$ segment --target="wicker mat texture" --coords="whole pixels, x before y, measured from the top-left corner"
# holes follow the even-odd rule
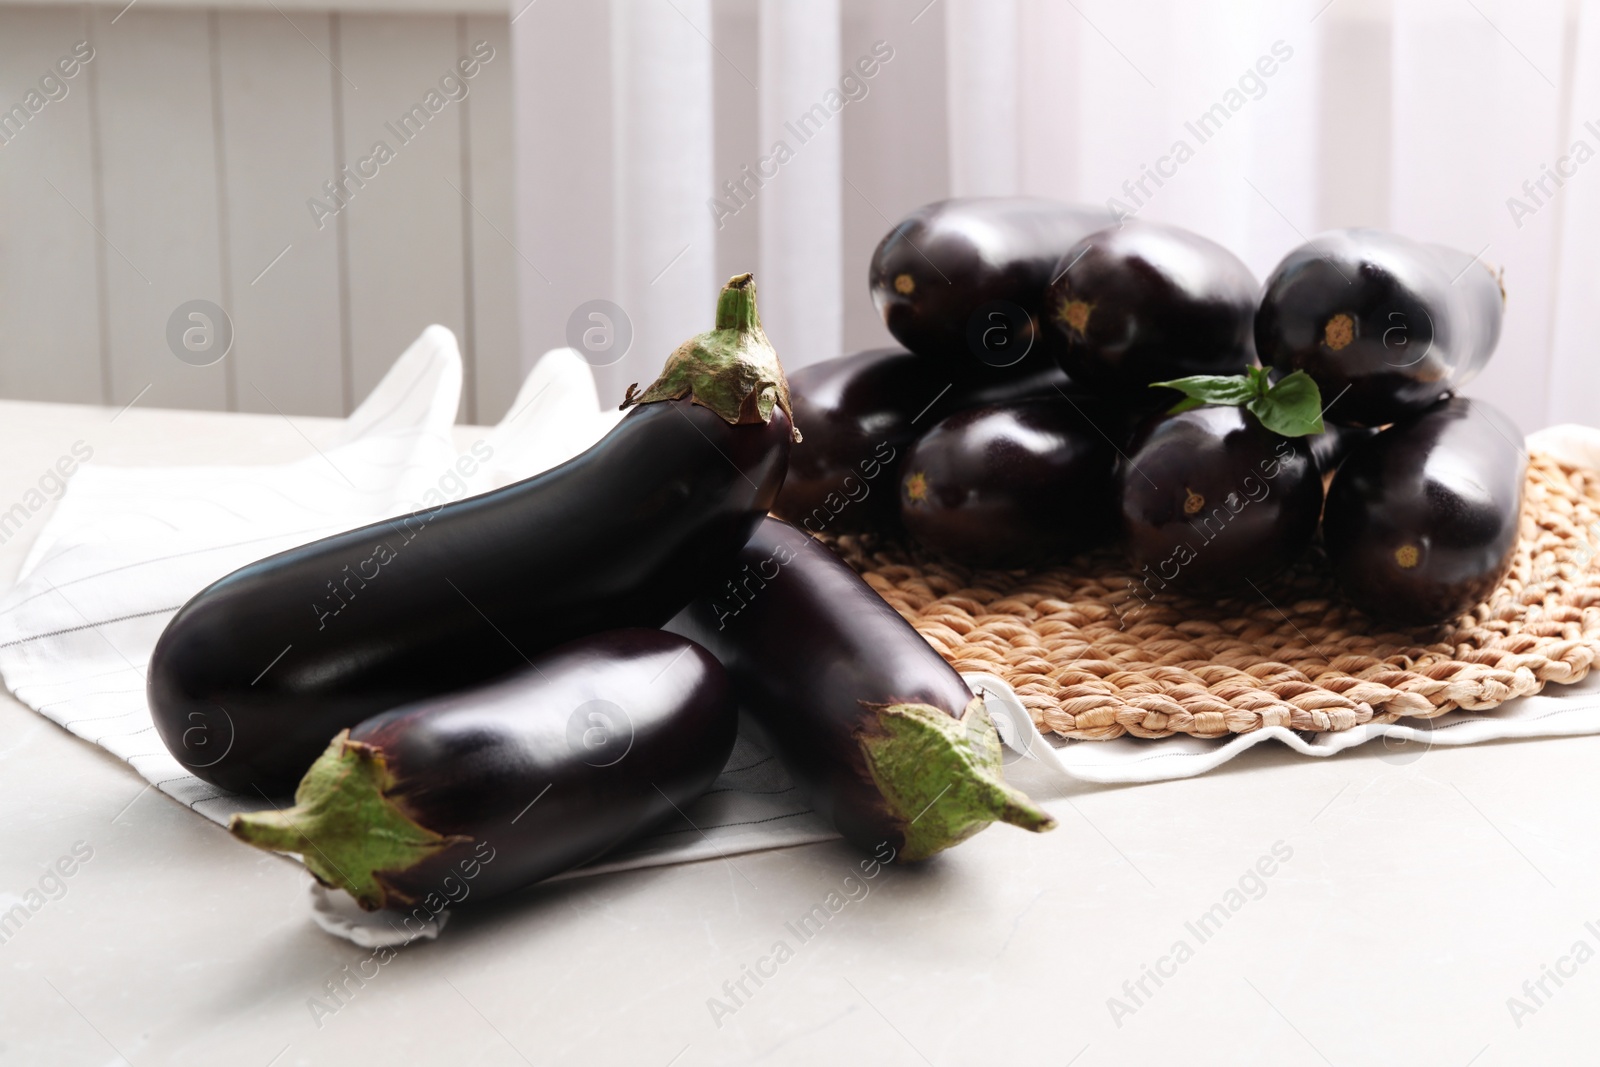
[[[1166,591],[1141,601],[1131,587],[1135,573],[1122,555],[1109,549],[1037,573],[972,570],[939,560],[913,547],[864,535],[825,539],[959,670],[989,671],[1008,680],[1040,729],[1074,739],[1156,738],[1179,734],[1214,738],[1283,724],[1296,731],[1327,732],[1462,709],[1485,710],[1553,684],[1582,680],[1600,653],[1600,566],[1590,565],[1600,550],[1600,472],[1568,466],[1535,452],[1531,461],[1520,544],[1510,573],[1489,601],[1451,624],[1412,632],[1388,629],[1340,600],[1318,550],[1254,594],[1218,601],[1191,600]]]

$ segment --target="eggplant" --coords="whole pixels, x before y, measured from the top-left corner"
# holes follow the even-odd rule
[[[1188,593],[1233,591],[1268,578],[1294,561],[1307,547],[1316,530],[1323,501],[1323,482],[1306,437],[1286,437],[1269,431],[1244,407],[1210,405],[1151,418],[1134,436],[1127,458],[1118,468],[1117,486],[1123,530],[1129,553],[1147,593],[1154,596],[1169,586]]]
[[[1470,254],[1372,229],[1343,229],[1322,234],[1290,252],[1267,279],[1255,318],[1254,332],[1260,359],[1285,372],[1303,370],[1316,381],[1328,403],[1325,419],[1337,423],[1376,428],[1418,414],[1475,377],[1491,357],[1500,335],[1505,295],[1498,276]]]
[[[1450,398],[1419,416],[1385,429],[1359,446],[1337,471],[1327,498],[1323,537],[1335,577],[1346,598],[1372,616],[1408,625],[1429,625],[1452,620],[1487,599],[1508,573],[1518,541],[1527,469],[1521,431],[1507,415],[1481,400]]]
[[[228,829],[238,838],[264,849],[299,853],[319,883],[346,891],[368,910],[427,904],[489,899],[591,861],[674,815],[707,790],[723,769],[735,741],[737,718],[726,673],[704,648],[659,630],[627,629],[591,635],[542,654],[500,681],[386,711],[339,733],[301,780],[294,807],[233,816]]]
[[[523,665],[528,657],[576,637],[624,626],[658,627],[680,609],[740,548],[776,499],[793,433],[782,368],[759,326],[753,282],[744,274],[732,280],[719,297],[716,330],[679,346],[655,385],[623,402],[635,408],[598,444],[556,469],[494,491],[335,535],[246,566],[202,590],[179,610],[157,642],[149,667],[148,696],[158,734],[186,770],[224,789],[279,794],[289,791],[335,733],[381,711],[482,682]]]
[[[1037,396],[1077,395],[1068,378],[1051,362],[1034,362],[1021,374],[980,365],[966,371],[938,367],[904,349],[885,348],[869,350],[803,367],[791,375],[789,384],[796,422],[805,427],[806,439],[791,450],[788,473],[772,512],[815,533],[899,530],[898,481],[904,453],[918,436],[955,410]],[[1121,430],[1114,414],[1100,419],[1113,436]],[[1078,395],[1076,401],[1088,411],[1094,403]]]
[[[953,198],[920,207],[896,224],[875,249],[869,268],[869,283],[874,303],[895,340],[919,355],[954,367],[977,363],[1013,367],[1037,348],[1044,362],[1050,362],[1049,341],[1040,333],[1041,300],[1062,253],[1084,236],[1109,224],[1110,216],[1102,210],[1070,206],[1038,197]]]
[[[1378,431],[1372,428],[1331,425],[1326,426],[1322,433],[1308,436],[1308,441],[1319,471],[1326,477],[1331,476],[1354,449]]]
[[[1045,330],[1061,340],[1058,359],[1070,377],[1083,386],[1143,407],[1168,406],[1179,398],[1171,390],[1150,390],[1150,384],[1198,375],[1234,375],[1254,363],[1252,328],[1258,284],[1246,265],[1223,246],[1179,227],[1150,222],[1129,221],[1087,236],[1063,254],[1045,297]]]
[[[945,418],[914,444],[907,456],[900,485],[900,507],[905,528],[921,544],[939,554],[973,566],[1012,568],[1036,566],[1068,557],[1106,540],[1116,528],[1111,482],[1117,454],[1109,438],[1088,421],[1079,405],[1060,396],[966,410]]]
[[[670,622],[667,629],[703,645],[727,668],[737,704],[766,731],[812,806],[852,844],[882,856],[889,850],[899,859],[919,860],[960,842],[997,820],[1038,832],[1056,825],[1024,795],[1002,782],[1000,741],[983,703],[937,652],[845,563],[803,531],[778,519],[761,524],[725,577]]]

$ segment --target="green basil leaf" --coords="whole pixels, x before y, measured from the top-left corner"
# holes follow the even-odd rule
[[[1286,437],[1299,437],[1323,432],[1324,426],[1321,414],[1322,401],[1316,382],[1302,371],[1295,371],[1268,389],[1265,396],[1250,401],[1246,406],[1267,429]]]
[[[1167,414],[1177,414],[1197,408],[1205,406],[1206,401],[1190,396],[1180,400],[1166,411]]]
[[[1248,376],[1220,376],[1200,375],[1152,383],[1151,388],[1172,388],[1199,402],[1231,406],[1239,406],[1247,403],[1259,394],[1256,385]]]

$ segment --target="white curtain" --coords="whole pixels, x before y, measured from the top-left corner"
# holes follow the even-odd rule
[[[570,313],[587,299],[612,299],[633,319],[635,344],[623,362],[602,372],[607,390],[651,376],[674,342],[706,326],[722,275],[755,270],[768,330],[790,368],[890,340],[873,311],[865,285],[867,256],[894,221],[919,204],[951,195],[1035,194],[1097,204],[1193,228],[1233,248],[1261,278],[1299,242],[1331,226],[1373,225],[1473,252],[1506,272],[1508,315],[1497,359],[1467,392],[1494,399],[1529,430],[1558,420],[1600,423],[1600,373],[1590,312],[1600,301],[1600,0],[1248,0],[1204,5],[1180,0],[819,0],[540,0],[513,21],[518,71],[519,240],[524,336],[530,357],[564,341]]]

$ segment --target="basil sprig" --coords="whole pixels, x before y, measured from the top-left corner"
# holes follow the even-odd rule
[[[1314,380],[1302,371],[1294,371],[1273,385],[1265,368],[1249,367],[1246,374],[1234,376],[1201,375],[1152,383],[1152,388],[1172,388],[1184,394],[1184,398],[1170,409],[1168,413],[1178,413],[1208,404],[1245,407],[1269,430],[1286,437],[1298,437],[1324,432],[1320,392]]]

